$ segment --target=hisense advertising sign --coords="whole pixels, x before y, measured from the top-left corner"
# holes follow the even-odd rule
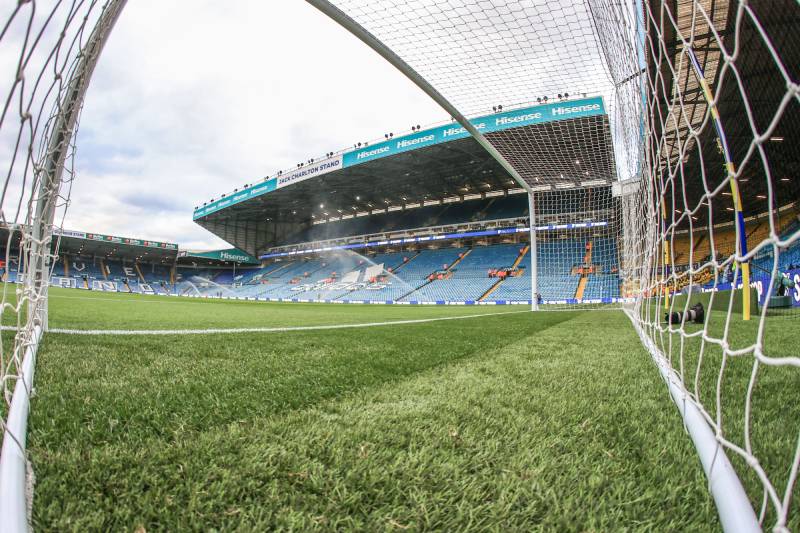
[[[191,251],[181,252],[180,257],[192,257],[239,263],[254,264],[260,263],[258,259],[236,248],[231,248],[229,249],[219,250],[204,252],[193,252]]]
[[[210,203],[194,211],[193,218],[195,220],[225,208],[278,189],[335,171],[393,155],[468,137],[469,133],[456,122],[417,132],[365,147],[349,151],[325,160],[276,176]],[[569,119],[605,115],[606,111],[601,97],[592,97],[582,99],[539,105],[475,118],[469,121],[482,133],[486,133]]]
[[[483,134],[519,127],[551,122],[567,119],[601,115],[606,114],[601,96],[582,100],[540,105],[491,115],[470,120],[473,126]],[[361,149],[344,153],[344,168],[361,163],[428,146],[468,137],[469,133],[456,122],[451,125],[442,126],[390,140]]]

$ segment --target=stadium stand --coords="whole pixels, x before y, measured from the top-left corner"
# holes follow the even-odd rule
[[[513,277],[504,280],[490,296],[490,300],[503,301],[529,301],[531,297],[531,280],[529,276],[525,275],[521,276]]]
[[[502,244],[490,246],[481,246],[473,248],[469,254],[455,267],[455,274],[457,278],[487,278],[487,271],[493,268],[510,268],[521,253],[521,247],[517,244]]]
[[[794,270],[800,268],[800,243],[796,243],[785,250],[786,251],[779,254],[779,260],[778,269],[783,271],[786,270]],[[763,251],[757,254],[754,260],[754,265],[762,270],[771,271],[773,267],[774,259],[774,250],[766,247]],[[786,239],[800,228],[800,220],[794,219],[787,223],[783,228],[780,234],[781,239]]]
[[[329,251],[275,257],[257,266],[236,267],[223,261],[198,262],[196,257],[179,261],[176,249],[171,256],[147,260],[115,242],[86,255],[82,244],[59,255],[52,266],[53,283],[60,286],[106,291],[207,297],[223,297],[295,300],[406,302],[529,302],[531,298],[530,254],[525,229],[508,234],[486,235],[472,239],[456,237],[433,239],[422,248],[399,249],[388,236],[377,246],[363,249],[365,255],[332,246]],[[621,297],[618,239],[605,230],[587,229],[579,232],[541,232],[537,247],[538,297],[543,303],[605,301]],[[482,221],[512,219],[525,213],[524,196],[512,195],[408,210],[315,225],[307,231],[324,235],[361,230],[422,227],[416,234],[436,234],[433,226],[476,221],[480,230]],[[673,289],[681,290],[692,281],[695,286],[709,288],[715,284],[713,269],[708,268],[682,280]],[[795,243],[780,255],[779,270],[786,271],[800,267],[800,243]],[[715,226],[713,238],[717,249],[735,246],[735,233],[731,225]],[[675,270],[688,268],[690,239],[674,239]],[[764,248],[752,260],[753,269],[763,278],[772,268],[772,248]],[[795,212],[781,215],[781,237],[792,235],[800,224]],[[695,264],[709,260],[703,250],[710,236],[693,238]],[[767,223],[755,221],[750,226],[750,237],[759,240],[770,231]],[[1,272],[8,281],[16,281],[16,261],[12,260]],[[716,283],[733,281],[734,271],[721,267]],[[312,241],[309,247],[323,247]]]
[[[144,281],[144,285],[148,286],[157,294],[168,294],[172,293],[172,268],[158,264],[145,264],[137,263],[138,268]]]
[[[53,283],[61,286],[106,291],[192,296],[298,300],[432,302],[529,302],[531,298],[530,254],[524,232],[522,236],[443,241],[421,249],[394,250],[389,242],[362,255],[346,249],[276,258],[259,266],[235,268],[230,264],[206,264],[146,261],[119,248],[113,253],[90,255],[66,252],[59,255],[52,266]],[[617,239],[607,234],[586,232],[579,234],[543,234],[538,243],[539,298],[544,302],[608,301],[621,296]],[[509,197],[422,208],[405,212],[396,226],[409,227],[415,224],[446,224],[452,221],[495,219],[524,213],[524,205]],[[800,243],[795,243],[780,255],[779,270],[786,271],[800,268]],[[675,238],[673,251],[676,271],[687,268],[689,256],[688,239]],[[772,269],[772,248],[764,248],[752,260],[753,270],[762,277]],[[717,249],[736,245],[733,226],[716,227],[713,236]],[[795,213],[781,218],[781,238],[794,234],[800,224]],[[710,288],[715,284],[713,269],[706,269],[691,278],[695,286]],[[10,264],[2,266],[2,274],[7,281],[17,281],[17,265],[12,253]],[[708,255],[703,256],[704,239],[694,236],[696,264],[708,260]],[[768,224],[756,222],[751,225],[751,236],[757,240],[769,232]],[[732,282],[734,272],[729,268],[720,268],[718,282]],[[365,217],[363,228],[374,229],[375,217]],[[674,289],[682,290],[690,282],[687,276]],[[316,225],[312,230],[319,228],[337,223]]]
[[[588,282],[583,297],[585,299],[616,298],[620,296],[619,286],[620,282],[617,275],[607,274],[595,274],[587,276]]]
[[[529,302],[531,290],[528,247],[519,243],[499,244],[382,253],[366,257],[355,255],[328,255],[322,258],[276,263],[246,273],[241,284],[231,287],[234,294],[241,297],[264,297],[272,299],[289,299],[422,302],[477,301],[486,295],[485,301],[505,300]],[[540,294],[545,301],[574,299],[581,275],[572,271],[583,263],[587,241],[576,239],[560,239],[541,243],[538,264],[542,272]],[[591,299],[619,297],[619,284],[616,272],[616,245],[612,239],[599,242],[601,251],[593,261],[596,273],[589,274],[584,298]],[[370,267],[379,267],[380,274],[368,279],[366,273]],[[503,276],[499,277],[496,271],[503,271]]]
[[[10,258],[8,263],[4,264],[2,271],[4,281],[13,282],[17,281],[18,266],[17,262],[15,258]],[[5,257],[5,252],[3,254]]]
[[[360,255],[351,251],[340,250],[308,255],[292,259],[278,258],[259,267],[237,268],[221,265],[180,264],[176,267],[129,258],[89,257],[61,254],[53,266],[54,284],[96,290],[189,296],[255,298],[297,300],[435,302],[530,301],[530,257],[528,246],[523,242],[493,243],[489,240],[467,246],[446,246],[414,250],[389,250]],[[554,239],[541,241],[539,245],[540,293],[544,301],[574,299],[581,275],[574,270],[583,264],[588,239]],[[606,237],[594,237],[593,272],[586,276],[584,299],[619,297],[615,239]],[[6,273],[11,280],[15,277],[13,265]],[[494,204],[486,201],[486,210],[491,211]]]

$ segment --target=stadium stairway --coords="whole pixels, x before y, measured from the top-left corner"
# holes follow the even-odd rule
[[[450,266],[446,269],[446,273],[451,271],[460,263],[471,253],[473,249],[468,249],[467,251],[462,253],[456,260],[456,261],[449,265]]]
[[[483,293],[477,301],[482,302],[487,298],[504,282],[506,278],[498,278],[496,282],[486,291]]]
[[[501,284],[505,282],[507,278],[498,278],[498,280],[486,291],[481,296],[477,301],[481,302],[485,300],[500,287]],[[512,265],[512,270],[518,268],[530,249],[530,245],[526,245],[520,252],[518,256]]]
[[[709,234],[703,233],[698,238],[693,248],[693,252],[696,254],[701,245],[703,244],[704,240],[707,240]]]
[[[421,252],[417,252],[417,253],[409,258],[408,257],[408,261],[402,261],[397,265],[393,267],[392,268],[391,273],[395,273],[396,272],[402,268],[407,265],[421,254]]]
[[[431,283],[431,280],[426,279],[426,281],[420,285],[410,291],[407,292],[401,295],[397,300],[398,301],[402,300],[407,297],[419,291]]]
[[[275,269],[264,273],[268,276],[273,276],[283,270],[285,270],[293,265],[296,265],[296,263],[290,261]]]
[[[145,283],[145,278],[141,270],[138,262],[134,262],[135,271],[137,272],[139,279],[140,282]]]
[[[518,268],[521,263],[530,249],[530,245],[526,245],[522,250],[519,255],[515,261],[512,265],[512,269],[514,269]]]
[[[429,279],[431,274],[437,271],[434,270],[425,276],[425,282],[416,288],[408,292],[397,299],[399,301],[404,299],[417,292],[424,293],[424,288],[437,280],[434,279]],[[446,269],[444,269],[445,273],[449,273],[471,253],[472,249],[465,250],[467,251],[460,252],[456,260],[448,265]]]
[[[586,287],[588,283],[588,277],[586,273],[583,273],[580,278],[576,291],[575,295],[575,299],[579,300],[583,299],[584,294]]]
[[[585,269],[581,269],[580,277],[574,298],[578,300],[583,299],[585,289],[588,283],[588,275]],[[583,262],[583,266],[592,265],[592,259],[593,241],[589,240],[586,244],[586,251]]]
[[[522,301],[529,300],[531,296],[531,280],[529,276],[518,276],[505,279],[493,292],[493,296],[492,300],[511,300]]]

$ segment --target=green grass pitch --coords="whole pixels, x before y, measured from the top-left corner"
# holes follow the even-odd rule
[[[36,477],[33,518],[35,530],[56,531],[310,530],[417,531],[703,531],[720,527],[701,466],[663,382],[625,315],[620,311],[515,313],[524,307],[409,306],[278,304],[105,294],[52,289],[49,326],[70,329],[182,329],[352,324],[497,313],[493,316],[375,327],[290,332],[152,336],[47,334],[39,354],[28,446]],[[798,393],[796,373],[775,367],[766,371],[757,391],[761,454],[778,465],[793,448],[800,413],[786,395]],[[730,409],[735,410],[753,363],[729,360]],[[760,497],[757,480],[744,476],[745,483]],[[706,386],[712,391],[717,376],[711,369]],[[739,429],[735,411],[730,413],[733,432]],[[793,346],[788,336],[774,342]],[[742,340],[753,332],[740,327]],[[713,350],[705,364],[715,365]]]

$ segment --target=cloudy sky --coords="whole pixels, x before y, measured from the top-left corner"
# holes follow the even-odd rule
[[[128,3],[103,52],[87,94],[80,127],[72,201],[64,226],[68,229],[175,242],[186,248],[225,247],[225,243],[192,222],[192,211],[197,205],[308,159],[393,132],[448,119],[444,111],[379,56],[303,0],[133,0]],[[418,58],[414,66],[463,112],[487,112],[493,104],[515,105],[563,92],[603,94],[614,122],[610,78],[595,42],[595,31],[584,4],[568,0],[497,0],[488,31],[484,3],[467,2],[454,11],[454,4],[415,0],[382,4],[375,0],[338,0],[367,21],[389,21],[380,36],[403,57]],[[60,6],[59,22],[72,2],[40,0],[22,5],[10,31],[0,35],[0,94],[17,91],[5,123],[0,115],[0,162],[8,162],[14,150],[24,95],[37,85],[16,83],[16,71],[32,5],[41,25],[54,4]],[[19,163],[0,199],[7,220],[14,220],[21,187],[32,184]],[[34,79],[40,68],[26,61],[25,81]],[[46,37],[55,42],[61,22],[49,25]],[[14,4],[0,0],[0,24]],[[39,59],[44,63],[53,43],[38,46]]]
[[[186,248],[222,247],[226,244],[192,222],[192,209],[202,202],[306,159],[393,131],[448,118],[439,107],[376,54],[302,0],[261,1],[257,0],[134,0],[127,5],[100,60],[85,102],[78,140],[77,172],[65,228],[175,242]]]

